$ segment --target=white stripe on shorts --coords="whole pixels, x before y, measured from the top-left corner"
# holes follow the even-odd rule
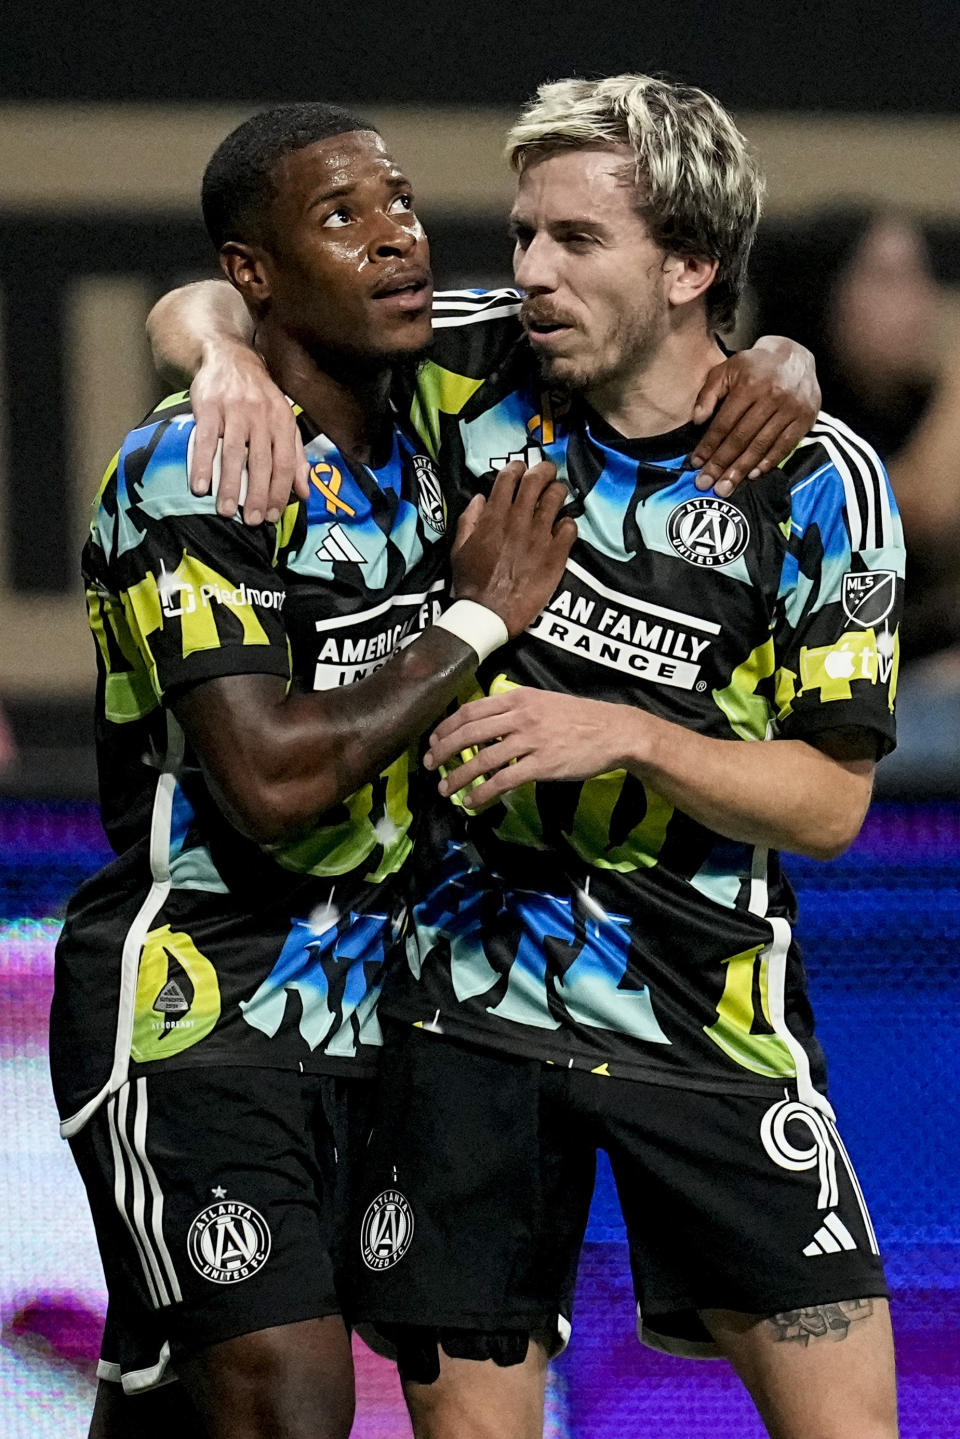
[[[165,1307],[182,1299],[178,1277],[162,1231],[163,1197],[155,1171],[146,1154],[146,1135],[148,1116],[147,1082],[144,1077],[124,1087],[108,1107],[112,1143],[116,1165],[115,1194],[117,1206],[135,1242],[151,1297],[156,1307]],[[130,1193],[126,1186],[126,1167],[118,1154],[115,1135],[130,1168]],[[131,1095],[133,1099],[133,1115],[129,1115]]]

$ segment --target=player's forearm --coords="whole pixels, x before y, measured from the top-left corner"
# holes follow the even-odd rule
[[[284,707],[283,744],[273,761],[271,785],[275,812],[283,831],[308,825],[320,814],[375,777],[449,707],[477,666],[477,654],[463,641],[441,629],[433,626],[376,672],[353,685],[321,693],[291,695]],[[300,753],[305,740],[313,751],[312,764]]]
[[[675,806],[709,828],[732,839],[797,852],[819,859],[831,859],[844,851],[855,838],[863,822],[871,795],[873,763],[866,759],[839,761],[799,739],[765,743],[721,740],[704,736],[644,713],[629,710],[622,722],[625,766]]]
[[[842,728],[817,736],[816,746],[799,741],[753,742],[713,739],[629,705],[518,686],[468,703],[443,720],[432,733],[425,763],[429,769],[453,766],[439,781],[440,793],[448,797],[462,790],[466,809],[484,806],[529,781],[582,780],[625,767],[678,808],[706,826],[735,840],[795,850],[822,859],[839,854],[856,836],[869,802],[876,742],[871,732]]]
[[[196,282],[169,292],[158,301],[147,318],[146,326],[156,368],[165,379],[175,384],[190,384],[209,348],[234,344],[245,349],[251,347],[254,325],[238,292],[226,281],[213,280]]]
[[[284,693],[282,682],[272,677],[235,676],[196,687],[177,702],[177,713],[196,749],[215,798],[237,828],[260,843],[290,841],[314,824],[317,818],[377,776],[451,704],[477,664],[477,654],[466,643],[440,627],[432,627],[373,674],[353,684],[332,690]]]

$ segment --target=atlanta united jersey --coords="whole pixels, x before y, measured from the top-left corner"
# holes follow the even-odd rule
[[[310,466],[310,498],[290,504],[278,524],[253,528],[216,516],[214,497],[192,496],[187,479],[195,423],[185,396],[173,396],[126,438],[101,487],[83,566],[98,661],[97,737],[103,819],[118,858],[74,895],[58,950],[52,1025],[52,1070],[65,1134],[74,1133],[102,1100],[131,1076],[165,1066],[243,1064],[362,1074],[369,1067],[381,1038],[375,1008],[386,964],[406,921],[398,875],[412,847],[414,809],[408,784],[416,755],[406,752],[292,843],[260,846],[242,837],[220,813],[168,704],[184,686],[227,675],[273,674],[304,690],[329,690],[366,677],[431,623],[441,606],[447,557],[445,509],[433,461],[417,440],[395,429],[389,456],[377,469],[353,463],[297,412]]]
[[[577,399],[565,403],[545,392],[517,327],[517,297],[508,291],[481,297],[464,294],[441,298],[441,324],[412,411],[461,502],[509,459],[550,457],[568,488],[579,534],[561,583],[544,611],[523,636],[492,656],[478,671],[478,696],[525,685],[632,705],[699,733],[738,744],[813,739],[822,731],[853,727],[873,733],[878,756],[892,746],[903,557],[900,523],[883,469],[870,447],[825,414],[776,474],[727,500],[697,490],[687,459],[701,432],[691,427],[646,440],[624,440]],[[775,852],[711,832],[634,775],[617,768],[586,781],[526,784],[478,816],[437,798],[418,863],[419,887],[407,970],[388,1000],[387,1011],[430,1028],[567,1066],[691,1087],[780,1093],[788,1080],[812,1103],[826,1080],[793,935],[794,899]]]

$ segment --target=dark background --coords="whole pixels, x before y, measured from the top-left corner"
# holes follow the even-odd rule
[[[506,117],[546,78],[644,69],[700,84],[748,119],[799,116],[908,123],[926,115],[949,122],[958,110],[957,62],[960,57],[960,1],[926,0],[897,6],[848,3],[742,3],[558,4],[490,0],[487,4],[311,3],[307,0],[222,3],[81,3],[57,6],[6,0],[0,9],[0,144],[6,107],[58,105],[58,125],[70,126],[82,112],[133,105],[249,108],[283,99],[313,98],[419,111],[413,144],[402,153],[414,176],[431,164],[431,106],[469,116],[489,111]],[[79,626],[77,517],[122,433],[105,432],[95,460],[78,452],[70,366],[70,298],[84,278],[134,277],[144,285],[145,304],[187,276],[216,273],[200,217],[182,207],[145,211],[127,205],[9,204],[0,184],[0,436],[5,454],[0,492],[0,639],[6,602],[37,607],[36,672],[11,684],[0,643],[0,689],[20,745],[20,766],[0,779],[0,791],[92,794],[94,781],[91,746],[92,648]],[[425,209],[441,284],[501,283],[509,277],[509,249],[500,205],[469,214]],[[939,278],[960,292],[960,163],[944,181],[940,211],[924,215]],[[57,681],[49,646],[51,603],[77,619],[76,653],[88,645],[88,680]],[[791,217],[779,210],[764,221],[757,246],[777,254]],[[111,172],[108,148],[93,159],[104,174]],[[883,138],[873,166],[883,172]]]
[[[702,0],[639,4],[490,0],[486,4],[330,3],[290,0],[279,3],[82,3],[58,7],[5,0],[0,55],[0,97],[18,100],[151,101],[266,101],[316,97],[346,102],[488,105],[520,103],[543,78],[643,69],[695,81],[729,105],[757,109],[927,113],[953,113],[957,107],[956,63],[960,50],[960,6],[944,0],[907,0],[906,4],[807,3],[706,3]]]

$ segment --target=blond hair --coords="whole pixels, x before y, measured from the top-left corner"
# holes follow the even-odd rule
[[[718,261],[717,274],[706,296],[709,319],[720,329],[732,328],[744,285],[747,264],[761,210],[764,182],[745,140],[726,111],[706,91],[642,75],[629,74],[597,80],[569,79],[542,85],[508,134],[506,152],[510,165],[520,173],[534,159],[557,150],[625,144],[633,151],[638,209],[656,243],[670,253],[693,254]]]

